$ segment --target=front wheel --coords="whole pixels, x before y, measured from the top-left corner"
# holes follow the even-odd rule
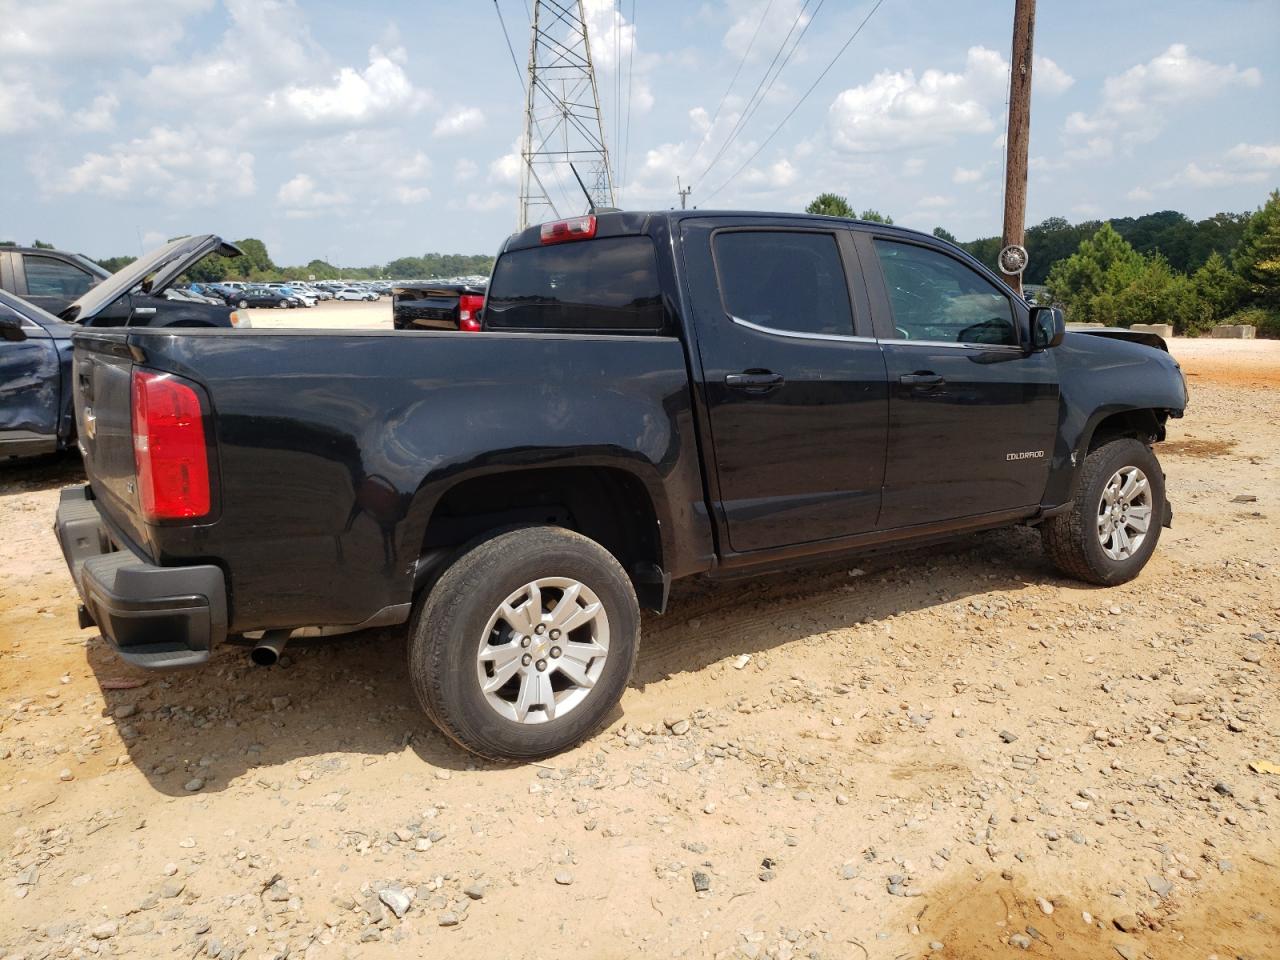
[[[638,646],[640,615],[632,584],[617,560],[599,544],[577,533],[554,527],[530,527],[499,533],[470,547],[445,571],[421,603],[410,635],[409,673],[420,704],[441,730],[463,747],[487,758],[526,761],[549,756],[571,747],[596,732],[620,699],[632,671]]]
[[[1067,575],[1097,585],[1110,586],[1127,582],[1139,574],[1156,548],[1166,511],[1164,474],[1152,449],[1138,440],[1125,438],[1111,441],[1091,451],[1086,457],[1070,511],[1047,520],[1041,527],[1042,540],[1048,554],[1058,568]]]
[[[240,309],[246,309],[249,305],[248,301],[244,299],[240,299],[235,305]]]

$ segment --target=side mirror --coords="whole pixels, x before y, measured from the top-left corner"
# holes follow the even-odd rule
[[[27,335],[21,320],[18,316],[7,313],[0,313],[0,339],[13,342],[20,342],[27,340]]]
[[[1030,311],[1030,318],[1032,349],[1037,351],[1055,347],[1061,344],[1065,335],[1065,318],[1061,309],[1047,306],[1033,306]]]

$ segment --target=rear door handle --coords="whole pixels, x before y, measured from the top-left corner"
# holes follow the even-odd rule
[[[747,372],[725,375],[725,382],[728,387],[758,393],[764,393],[782,385],[785,381],[783,375],[769,371],[745,371]]]
[[[901,385],[916,388],[931,388],[945,385],[945,380],[943,376],[927,371],[919,371],[915,373],[900,376],[899,381]]]

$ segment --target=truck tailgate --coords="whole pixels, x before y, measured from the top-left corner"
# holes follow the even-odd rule
[[[95,497],[100,501],[108,518],[138,547],[144,542],[136,482],[131,423],[131,375],[134,359],[124,332],[85,332],[74,335],[73,392],[78,442]]]

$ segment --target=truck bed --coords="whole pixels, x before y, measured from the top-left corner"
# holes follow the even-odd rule
[[[84,332],[76,335],[76,404],[89,480],[114,544],[160,566],[213,563],[226,571],[230,632],[308,625],[371,625],[406,620],[429,518],[443,492],[459,480],[499,470],[552,468],[570,458],[630,472],[675,522],[664,523],[664,551],[678,570],[709,563],[712,556],[683,349],[677,338],[439,333],[192,330],[176,337],[160,332]],[[177,374],[203,387],[211,406],[206,421],[214,480],[214,512],[200,523],[144,524],[133,487],[128,392],[134,366]],[[87,412],[95,418],[93,433],[84,429]]]

